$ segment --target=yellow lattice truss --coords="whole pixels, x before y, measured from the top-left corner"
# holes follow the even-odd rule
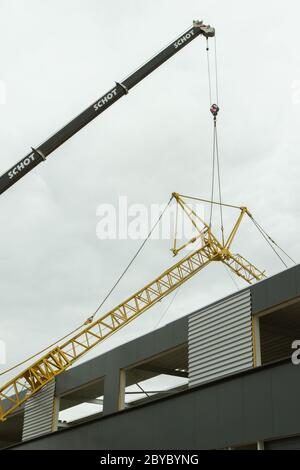
[[[265,274],[239,254],[234,254],[229,251],[243,217],[249,211],[244,207],[239,208],[240,214],[226,242],[222,243],[212,234],[211,227],[199,218],[185,203],[182,196],[173,192],[174,198],[190,218],[194,226],[198,228],[199,234],[188,242],[178,248],[174,239],[173,253],[177,254],[189,243],[193,243],[201,237],[201,247],[186,256],[140,290],[97,320],[83,327],[81,331],[66,341],[50,350],[13,379],[0,388],[0,420],[4,420],[21,405],[55,377],[68,368],[78,359],[101,342],[136,318],[169,294],[213,261],[220,261],[224,263],[235,273],[249,283],[263,278]],[[200,220],[201,228],[197,227]]]

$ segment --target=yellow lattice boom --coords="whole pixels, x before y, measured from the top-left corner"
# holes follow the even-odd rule
[[[203,222],[204,227],[201,231],[202,246],[182,259],[164,272],[157,278],[100,318],[83,327],[79,332],[69,339],[50,350],[13,379],[0,388],[0,420],[4,420],[21,405],[50,381],[69,367],[77,360],[101,342],[136,318],[185,282],[213,261],[220,261],[224,263],[235,273],[249,283],[263,278],[264,274],[239,254],[234,254],[229,250],[243,216],[247,212],[247,208],[240,208],[241,212],[239,217],[233,228],[229,237],[225,244],[220,243],[216,237],[212,234],[210,226]],[[174,193],[178,203],[185,205],[179,195]],[[191,217],[192,212],[185,208]],[[174,251],[178,252],[183,248],[181,247]]]

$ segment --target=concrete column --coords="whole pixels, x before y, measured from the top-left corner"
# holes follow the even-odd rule
[[[126,379],[126,373],[125,369],[121,369],[120,372],[120,381],[119,394],[119,398],[118,409],[121,410],[125,408],[125,397]]]
[[[264,450],[264,441],[258,441],[257,444],[257,450]]]
[[[58,430],[58,422],[60,407],[60,398],[55,396],[54,398],[53,405],[53,409],[52,428],[52,432],[54,432]]]
[[[261,346],[260,331],[260,327],[259,316],[253,316],[252,319],[252,323],[253,341],[253,345],[255,349],[254,353],[255,361],[254,367],[257,367],[261,365]]]
[[[125,405],[125,397],[126,375],[126,371],[124,370],[112,369],[105,375],[104,380],[104,393],[103,414],[109,414],[124,409]]]

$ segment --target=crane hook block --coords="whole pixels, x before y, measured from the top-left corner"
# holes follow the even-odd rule
[[[217,104],[212,104],[210,108],[210,111],[214,117],[215,119],[219,111],[219,108]]]

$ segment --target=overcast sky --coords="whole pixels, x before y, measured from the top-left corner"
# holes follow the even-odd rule
[[[87,0],[0,0],[0,75],[2,99],[0,106],[0,173],[4,172],[38,144],[80,112],[133,70],[192,24],[193,19],[202,19],[216,28],[220,96],[219,139],[224,201],[240,205],[247,205],[264,228],[298,261],[300,248],[299,235],[299,115],[300,111],[299,2],[289,0],[272,2],[148,0]],[[101,241],[96,237],[97,209],[103,203],[117,204],[119,195],[128,196],[128,203],[166,203],[172,191],[205,197],[210,195],[211,167],[212,125],[209,107],[205,41],[200,37],[143,81],[126,96],[51,155],[45,164],[40,165],[3,195],[0,202],[1,250],[0,277],[1,339],[7,345],[7,362],[2,369],[30,355],[76,327],[91,314],[138,248],[140,241],[124,240]],[[166,314],[170,297],[93,351],[85,360],[109,348],[150,331],[236,290],[236,286],[222,265],[214,264],[199,274],[180,290]],[[150,241],[106,306],[111,308],[174,263],[168,241]],[[235,249],[272,275],[284,268],[248,221],[244,226]],[[239,288],[246,285],[237,280]]]

